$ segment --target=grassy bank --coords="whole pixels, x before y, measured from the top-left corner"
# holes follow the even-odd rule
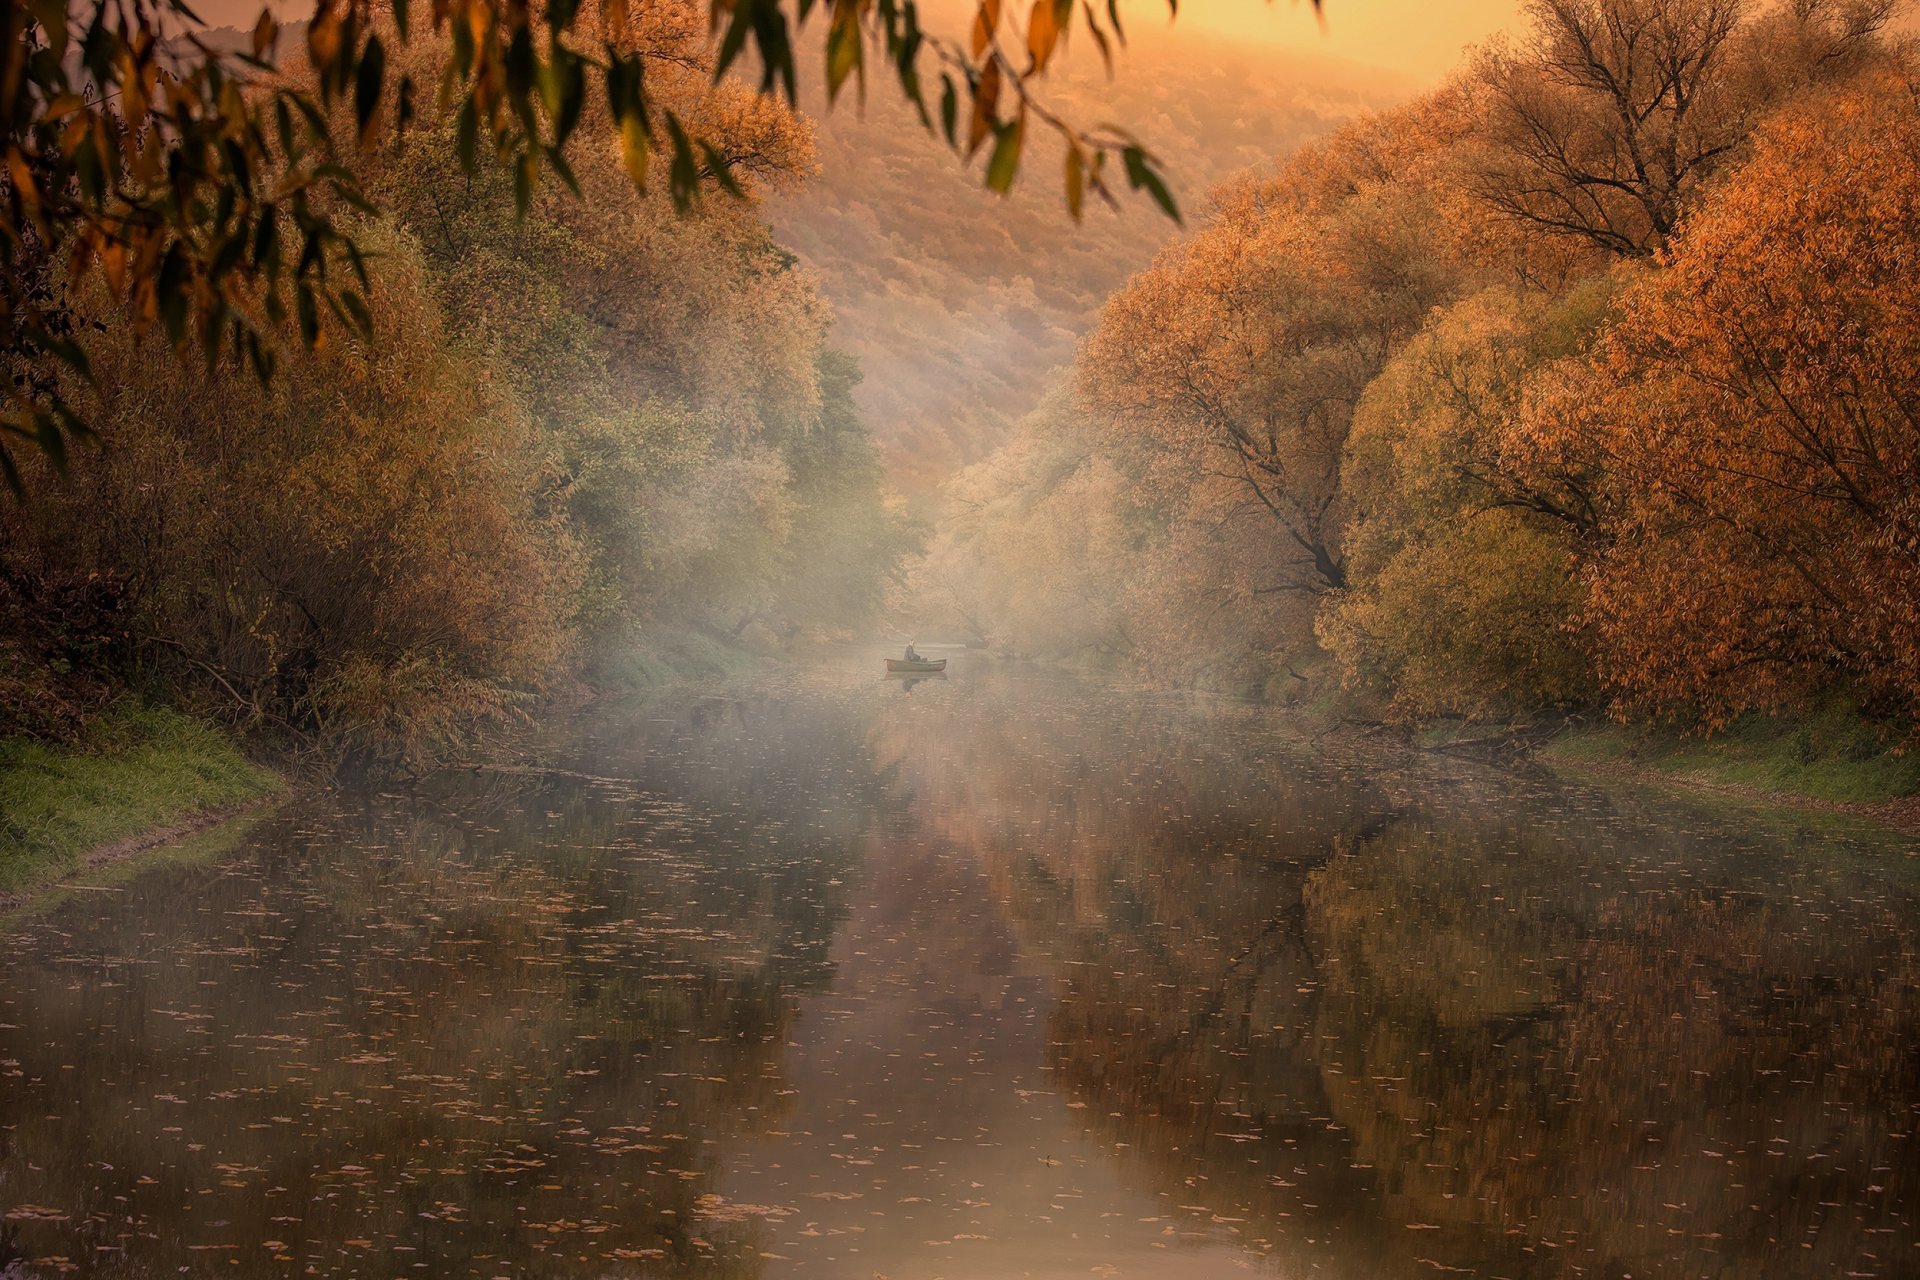
[[[248,761],[230,739],[212,727],[175,712],[130,701],[113,708],[92,725],[85,740],[71,748],[55,748],[22,739],[0,739],[0,899],[15,897],[51,882],[105,850],[143,845],[204,817],[270,796],[283,785],[273,773]]]
[[[1541,747],[1539,755],[1550,765],[1572,772],[1630,774],[1647,780],[1866,814],[1910,829],[1920,825],[1920,753],[1912,749],[1905,728],[1867,721],[1846,707],[1836,706],[1797,716],[1749,716],[1714,737],[1686,736],[1649,727],[1608,725],[1570,730]]]

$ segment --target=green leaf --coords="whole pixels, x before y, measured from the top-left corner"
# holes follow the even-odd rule
[[[556,109],[553,113],[555,142],[557,146],[564,146],[577,126],[584,106],[586,89],[584,64],[581,59],[568,53],[563,56],[557,52],[554,73],[558,80]]]
[[[359,293],[349,291],[341,295],[340,301],[355,331],[365,340],[371,340],[373,336],[373,318],[365,301]]]
[[[650,138],[651,124],[647,117],[647,102],[643,67],[638,57],[624,58],[613,53],[605,71],[610,111],[614,119],[624,127],[630,119],[636,121],[639,128]]]
[[[102,4],[93,7],[92,16],[82,43],[82,64],[98,85],[108,83],[120,45],[117,38],[106,25],[109,6]]]
[[[453,56],[451,64],[454,74],[461,79],[467,78],[472,72],[475,46],[470,24],[460,17],[450,22],[452,32]]]
[[[318,107],[304,94],[295,93],[288,96],[294,107],[302,116],[308,128],[310,138],[317,144],[323,147],[327,145],[330,135],[326,119]]]
[[[1122,156],[1130,186],[1134,190],[1145,189],[1164,212],[1178,225],[1182,219],[1170,190],[1153,166],[1154,162],[1143,149],[1137,146],[1127,146]]]
[[[31,0],[28,9],[41,28],[47,42],[49,50],[56,65],[65,60],[69,28],[66,0]]]
[[[395,121],[396,131],[404,133],[416,118],[416,87],[411,75],[403,75],[397,86],[395,97],[396,104]]]
[[[761,64],[760,89],[764,92],[771,91],[778,82],[789,102],[798,100],[793,55],[787,21],[779,0],[735,0],[732,18],[717,54],[713,76],[716,82],[721,79],[745,47],[750,35]]]
[[[530,28],[524,24],[517,27],[510,38],[504,61],[508,98],[517,107],[526,104],[533,91],[537,72],[537,61]]]
[[[530,210],[538,172],[538,163],[536,154],[530,151],[521,154],[515,166],[513,178],[516,213],[523,220]]]
[[[835,101],[840,89],[849,75],[857,69],[863,69],[863,44],[857,18],[857,11],[848,4],[837,8],[827,41],[827,71],[829,102]]]
[[[941,117],[944,134],[950,146],[957,149],[958,145],[957,135],[958,109],[957,91],[952,76],[942,73],[943,87],[941,106]]]
[[[673,150],[669,182],[671,195],[677,210],[683,214],[689,211],[698,192],[698,170],[690,141],[677,116],[668,112],[666,119]]]
[[[155,293],[158,311],[164,330],[176,346],[185,340],[189,303],[187,288],[189,266],[182,244],[177,241],[166,251],[155,281]]]
[[[35,435],[37,443],[54,467],[57,473],[64,476],[67,471],[66,443],[57,421],[49,414],[40,414]]]
[[[752,26],[751,0],[743,0],[734,6],[729,24],[716,53],[715,80],[727,71],[743,49]]]
[[[545,147],[545,155],[549,165],[561,180],[576,197],[583,197],[582,189],[578,180],[563,152],[556,146]]]
[[[37,325],[22,327],[20,335],[24,347],[48,354],[91,383],[93,377],[90,362],[83,347],[73,339],[58,336]]]
[[[259,383],[264,386],[271,381],[277,365],[277,357],[271,347],[261,341],[257,334],[249,330],[246,335],[245,346],[248,362],[252,368]]]
[[[260,211],[253,239],[251,263],[255,270],[259,270],[270,260],[278,260],[278,207],[268,205]]]
[[[370,293],[372,288],[364,254],[357,243],[350,239],[345,241],[344,248],[350,265],[362,289]]]
[[[1013,122],[996,127],[996,141],[987,166],[985,179],[987,187],[1003,195],[1008,192],[1017,173],[1024,136],[1025,113],[1024,109]]]
[[[315,295],[311,287],[303,280],[296,286],[296,303],[301,337],[304,344],[310,348],[316,345],[319,335],[319,319]]]
[[[477,109],[471,98],[462,103],[456,122],[457,153],[463,170],[469,174],[475,171],[477,159],[477,130],[478,126]]]
[[[1101,54],[1106,74],[1110,80],[1113,76],[1114,70],[1111,44],[1106,33],[1100,25],[1089,0],[1083,0],[1083,9],[1088,27],[1094,38]]]
[[[729,195],[738,198],[744,198],[744,191],[732,171],[731,165],[727,163],[726,158],[708,143],[701,141],[698,145],[705,162],[706,170]]]
[[[106,173],[93,138],[89,135],[76,150],[74,160],[76,176],[83,197],[88,204],[98,206],[103,196],[107,185]]]

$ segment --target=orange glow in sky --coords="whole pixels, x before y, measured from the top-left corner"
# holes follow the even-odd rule
[[[1325,0],[1323,20],[1317,19],[1309,0],[1182,0],[1176,28],[1334,56],[1407,74],[1421,81],[1435,82],[1459,62],[1463,49],[1515,24],[1522,0]],[[1152,47],[1156,33],[1168,28],[1167,0],[1121,0],[1120,9],[1133,45]],[[203,0],[194,7],[213,26],[252,27],[262,0]],[[299,20],[311,13],[311,0],[269,0],[270,6],[283,20]],[[969,16],[974,6],[964,0],[922,0],[923,10],[964,9]]]
[[[1436,81],[1460,62],[1463,50],[1502,30],[1517,28],[1522,0],[1326,0],[1320,20],[1307,0],[1188,0],[1179,7],[1178,26],[1323,53],[1410,74],[1424,81]],[[1124,6],[1123,15],[1132,14],[1135,31],[1161,19],[1145,3]]]

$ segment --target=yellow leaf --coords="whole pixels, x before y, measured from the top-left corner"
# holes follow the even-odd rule
[[[650,155],[650,143],[642,117],[637,113],[630,113],[621,122],[620,133],[622,160],[637,190],[644,186]]]

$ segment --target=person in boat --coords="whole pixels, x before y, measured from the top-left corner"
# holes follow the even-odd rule
[[[924,660],[910,641],[905,648],[904,660],[910,662],[920,662]]]

